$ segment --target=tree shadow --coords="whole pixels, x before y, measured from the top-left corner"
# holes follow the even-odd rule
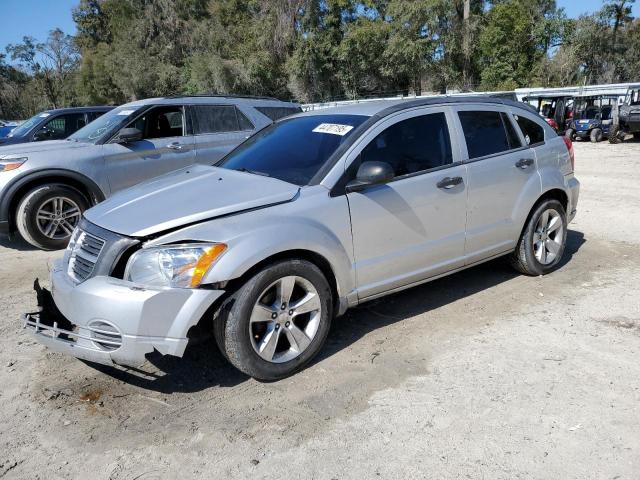
[[[350,310],[342,317],[334,321],[326,343],[311,364],[316,364],[334,355],[374,331],[426,312],[430,312],[450,303],[498,285],[520,275],[508,263],[505,258],[500,258],[460,272],[369,302]],[[156,352],[147,357],[150,369],[146,364],[140,369],[89,364],[105,374],[122,381],[147,390],[168,394],[177,392],[186,393],[198,392],[213,387],[233,387],[249,379],[249,377],[235,369],[221,354],[211,337],[201,336],[190,343],[183,357],[163,356]],[[586,241],[582,232],[569,230],[564,256],[559,268],[564,268]]]

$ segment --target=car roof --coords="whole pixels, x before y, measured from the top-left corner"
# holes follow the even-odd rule
[[[207,95],[199,94],[197,95],[182,95],[163,97],[150,98],[129,102],[126,106],[163,105],[181,105],[188,104],[193,105],[204,104],[209,105],[213,103],[215,104],[244,105],[257,107],[264,106],[270,106],[296,108],[301,105],[295,102],[279,100],[271,97],[245,96],[219,95]]]
[[[115,106],[88,106],[84,107],[71,107],[45,110],[44,112],[51,114],[68,113],[77,113],[98,111],[101,112],[106,112],[112,110]]]
[[[533,107],[524,103],[501,98],[479,95],[466,95],[464,96],[439,96],[411,99],[362,101],[357,103],[308,111],[303,113],[298,114],[295,116],[305,116],[333,114],[341,114],[383,117],[393,113],[408,109],[425,106],[431,106],[452,104],[456,105],[463,104],[473,104],[504,105],[521,108],[531,111]]]

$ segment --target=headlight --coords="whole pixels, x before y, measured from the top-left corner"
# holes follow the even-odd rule
[[[198,244],[194,243],[150,248],[140,250],[133,255],[128,262],[125,273],[125,279],[137,283],[150,286],[163,287],[193,288],[198,287],[209,268],[228,247],[224,244]]]
[[[19,158],[0,159],[0,172],[3,172],[17,169],[24,163],[27,161],[27,157],[23,157]]]

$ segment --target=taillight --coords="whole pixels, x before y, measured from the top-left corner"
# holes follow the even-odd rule
[[[575,156],[572,141],[566,136],[562,137],[568,150],[570,158],[572,169],[573,172],[575,169]]]

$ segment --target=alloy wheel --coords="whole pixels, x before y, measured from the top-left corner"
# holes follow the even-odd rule
[[[547,209],[539,217],[533,236],[533,248],[536,259],[543,265],[548,265],[554,262],[561,250],[565,234],[562,219],[559,213],[553,209]]]
[[[254,350],[262,359],[274,363],[284,363],[297,357],[308,348],[317,333],[321,318],[322,310],[319,294],[311,282],[300,276],[286,276],[277,280],[270,285],[260,294],[249,319],[249,332]]]
[[[36,223],[41,233],[48,238],[56,240],[61,240],[70,237],[74,229],[77,225],[81,216],[81,210],[77,203],[67,197],[55,197],[47,200],[41,205],[36,214]]]

